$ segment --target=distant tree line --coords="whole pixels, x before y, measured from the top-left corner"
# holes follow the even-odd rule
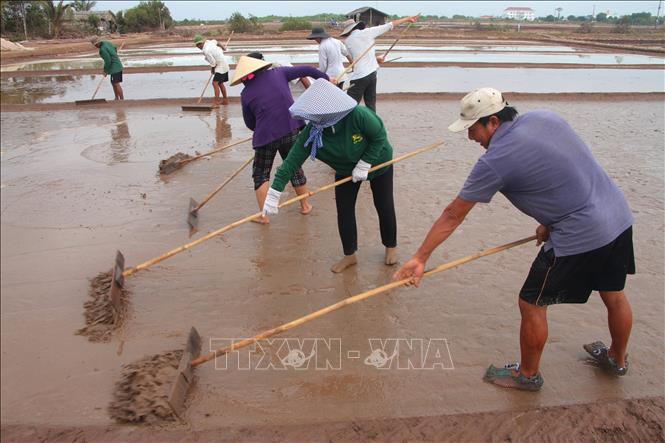
[[[228,20],[214,20],[186,19],[175,22],[175,25],[194,25],[205,24],[209,25],[230,24],[240,25],[240,28],[247,27],[252,28],[244,22],[248,20],[253,23],[279,22],[284,23],[310,22],[325,23],[332,21],[340,22],[347,19],[344,14],[337,14],[325,13],[299,17],[271,15],[260,17],[256,17],[250,14],[246,19],[240,12],[234,12]],[[541,22],[557,22],[561,21],[580,22],[592,21],[590,22],[613,23],[626,22],[632,25],[656,25],[656,17],[647,12],[634,13],[620,17],[610,17],[605,13],[599,13],[595,16],[576,16],[572,15],[564,16],[559,15],[562,9],[557,11],[559,16],[550,15],[536,18]],[[455,14],[450,17],[443,15],[421,15],[419,20],[424,21],[457,20],[478,20],[478,17]],[[388,15],[387,20],[394,20],[402,16],[394,15]],[[514,20],[494,16],[493,20]],[[248,31],[235,31],[239,33]]]
[[[325,13],[298,17],[270,15],[262,17],[257,17],[250,14],[246,17],[239,12],[235,12],[226,20],[209,20],[187,19],[176,22],[172,19],[168,7],[160,0],[143,0],[135,7],[115,13],[117,29],[119,33],[165,30],[177,25],[224,24],[237,33],[248,32],[261,32],[263,22],[282,22],[281,31],[310,29],[313,23],[339,23],[347,19],[344,14]],[[88,0],[74,0],[66,3],[62,0],[6,0],[0,2],[1,22],[1,34],[15,39],[27,39],[31,37],[57,38],[60,34],[65,20],[71,17],[74,11],[91,11],[97,2]],[[585,32],[592,30],[588,23],[614,23],[616,32],[625,32],[633,25],[656,25],[656,17],[647,12],[634,13],[620,17],[611,17],[601,12],[594,16],[561,15],[562,8],[557,8],[557,16],[549,15],[536,19],[541,22],[577,22],[585,25]],[[94,13],[87,17],[88,32],[96,32],[101,18]],[[448,16],[428,15],[421,15],[421,21],[432,21],[449,20]],[[478,21],[476,17],[455,14],[450,19]],[[400,18],[396,15],[390,15],[389,20]],[[491,20],[504,20],[498,17]]]
[[[32,37],[58,38],[62,30],[65,21],[72,18],[74,11],[92,11],[97,2],[86,0],[76,0],[66,3],[62,0],[13,0],[0,2],[1,22],[1,35],[16,39],[28,39]],[[165,30],[172,27],[174,23],[169,10],[161,0],[146,0],[140,2],[137,6],[124,11],[119,11],[115,14],[117,29],[120,33],[131,32],[140,32],[158,30]],[[89,14],[84,24],[89,27],[85,30],[90,33],[95,33],[100,22],[100,17],[94,13]]]
[[[586,16],[582,16],[568,15],[564,20],[571,22],[590,22],[594,21],[600,23],[626,23],[630,25],[656,25],[656,17],[648,12],[633,13],[629,15],[625,15],[620,17],[616,16],[610,16],[606,13],[601,12],[594,16],[590,15]],[[547,15],[549,16],[537,18],[539,21],[548,22],[564,21],[563,17],[558,18],[553,15]]]

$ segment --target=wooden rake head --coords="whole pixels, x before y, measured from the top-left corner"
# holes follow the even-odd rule
[[[198,209],[199,205],[197,201],[192,198],[190,198],[189,206],[188,215],[187,221],[191,229],[196,229],[198,225]]]
[[[112,276],[111,287],[109,296],[114,308],[119,311],[121,309],[122,301],[122,289],[124,285],[124,275],[123,277],[125,261],[123,254],[118,249],[113,267]]]
[[[185,402],[187,393],[193,382],[194,376],[194,369],[190,363],[200,355],[201,349],[201,337],[193,326],[190,331],[185,349],[179,363],[178,372],[174,381],[168,400],[169,404],[176,415],[181,419],[185,408]]]

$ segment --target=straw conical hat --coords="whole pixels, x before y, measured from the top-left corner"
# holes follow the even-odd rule
[[[241,56],[237,64],[235,71],[234,76],[229,85],[234,86],[240,83],[242,78],[265,67],[271,66],[272,63],[246,56]]]

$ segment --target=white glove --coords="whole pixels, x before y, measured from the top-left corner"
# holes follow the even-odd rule
[[[361,181],[367,180],[368,172],[371,167],[371,165],[367,163],[360,159],[352,171],[352,181],[355,183]]]
[[[279,201],[281,196],[281,192],[276,190],[272,188],[269,188],[264,204],[262,211],[263,216],[270,215],[274,215],[278,214],[279,208]]]

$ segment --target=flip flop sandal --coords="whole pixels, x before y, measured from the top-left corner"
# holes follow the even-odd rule
[[[513,375],[513,370],[520,365],[516,363],[514,364],[509,364],[502,368],[500,368],[490,365],[483,378],[484,381],[500,386],[530,391],[536,391],[540,390],[544,382],[542,375],[539,373],[531,377],[527,377],[518,372],[517,376]]]
[[[614,375],[621,376],[626,375],[629,366],[626,354],[625,367],[619,368],[615,360],[608,355],[609,348],[601,341],[597,341],[595,342],[583,345],[583,348],[590,354],[593,359],[601,368]]]

